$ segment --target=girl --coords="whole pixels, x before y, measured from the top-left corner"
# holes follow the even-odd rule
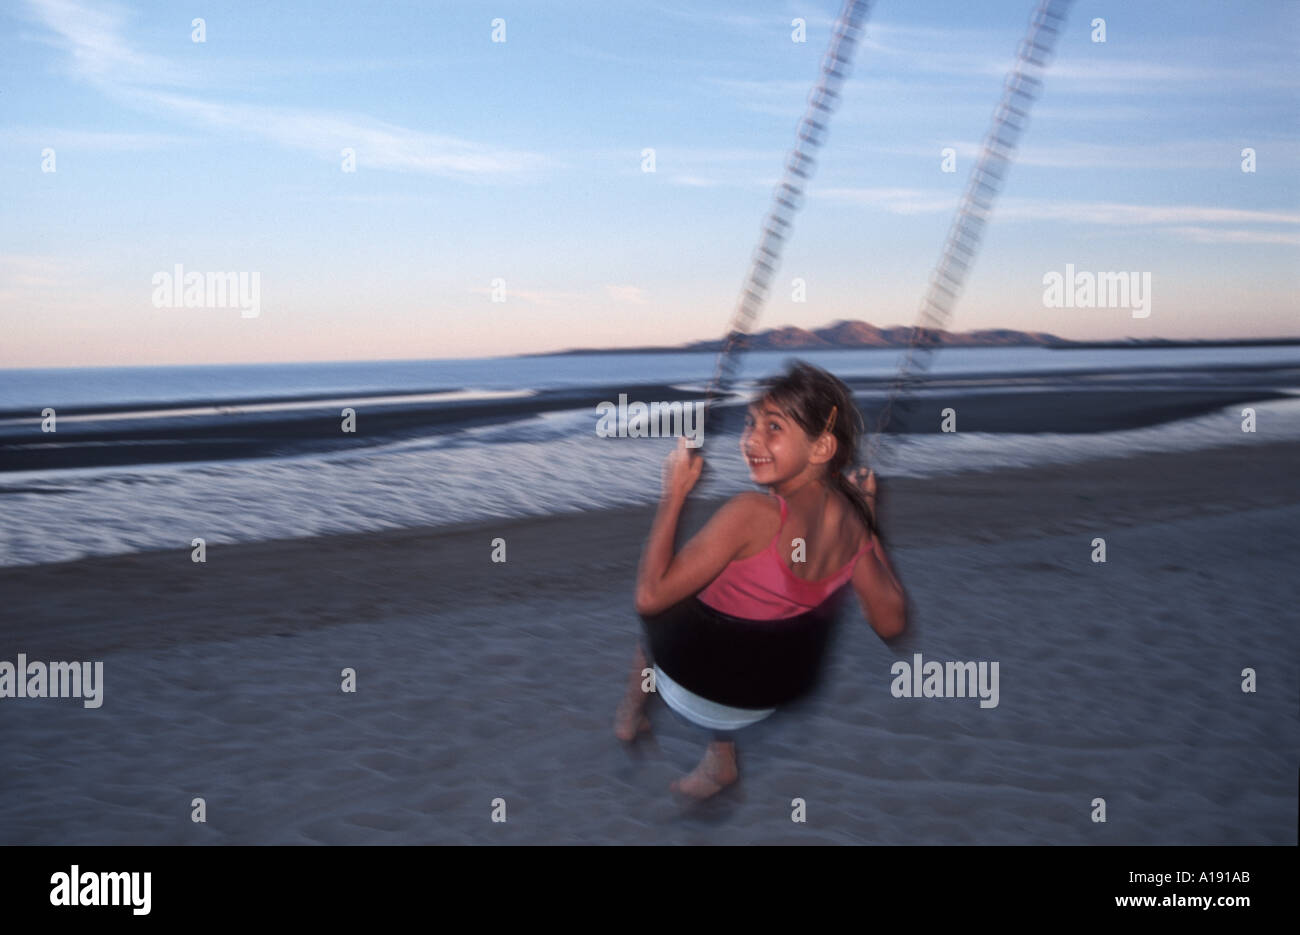
[[[905,627],[905,596],[876,535],[874,472],[857,468],[851,481],[843,472],[853,467],[862,423],[846,384],[820,368],[795,361],[783,375],[764,381],[762,397],[749,407],[740,447],[754,481],[772,494],[742,493],[728,501],[675,556],[673,546],[680,510],[702,471],[702,460],[688,452],[683,440],[665,464],[662,498],[639,567],[635,605],[639,614],[653,615],[696,593],[702,602],[726,614],[749,619],[775,620],[796,616],[817,607],[851,582],[870,624],[883,639],[897,636]],[[725,707],[684,689],[655,666],[655,688],[672,709],[692,723],[714,731],[712,741],[696,770],[672,784],[673,791],[698,799],[707,798],[738,779],[733,732],[774,712]],[[628,742],[651,726],[644,710],[649,695],[641,689],[646,655],[639,645],[627,693],[616,714],[615,735]],[[806,562],[788,563],[798,537],[806,544]]]

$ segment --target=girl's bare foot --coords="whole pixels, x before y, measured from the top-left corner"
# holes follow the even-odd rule
[[[673,792],[696,800],[703,800],[711,797],[738,780],[739,776],[735,756],[735,742],[726,742],[714,741],[709,746],[702,761],[691,773],[672,783],[670,787]]]
[[[630,675],[626,694],[616,710],[614,729],[615,736],[621,741],[630,742],[640,734],[651,730],[651,724],[644,711],[649,696],[642,688],[643,675],[642,670],[648,666],[643,650],[638,646],[634,659],[633,671]]]
[[[643,713],[645,699],[643,693],[641,699],[634,701],[626,697],[618,706],[615,717],[614,731],[617,738],[622,741],[629,742],[635,739],[638,734],[649,731],[653,728],[648,717]]]

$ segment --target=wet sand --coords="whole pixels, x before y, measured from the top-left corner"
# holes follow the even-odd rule
[[[594,428],[598,404],[621,397],[670,403],[696,399],[701,395],[667,383],[547,389],[508,398],[430,400],[417,393],[328,394],[331,403],[311,404],[312,395],[275,400],[276,405],[258,409],[268,399],[194,399],[162,406],[147,403],[113,406],[69,406],[59,408],[57,444],[42,430],[38,411],[0,410],[0,494],[27,487],[3,483],[7,472],[281,457],[312,452],[360,451],[371,445],[527,420],[550,412],[573,411],[591,413]],[[1284,389],[1300,385],[1300,370],[1288,364],[1241,364],[991,373],[975,373],[925,377],[916,384],[917,395],[898,398],[886,433],[903,435],[940,433],[943,408],[954,408],[962,432],[1071,434],[1120,431],[1208,414],[1224,408],[1288,397]],[[874,427],[886,397],[893,393],[891,376],[851,381],[864,416]],[[709,415],[708,432],[739,431],[744,417],[743,399],[734,395]],[[356,412],[356,432],[341,432],[343,406]]]

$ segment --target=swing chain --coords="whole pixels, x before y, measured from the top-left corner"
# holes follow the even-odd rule
[[[735,381],[741,354],[747,346],[750,333],[766,300],[770,280],[779,266],[783,247],[793,226],[793,218],[803,204],[805,188],[816,168],[815,152],[825,143],[829,121],[841,98],[839,88],[848,75],[854,54],[871,7],[869,0],[846,0],[833,28],[830,44],[822,59],[819,80],[809,95],[805,112],[796,128],[796,142],[785,163],[783,176],[773,195],[773,202],[761,226],[762,235],[754,251],[739,301],[732,317],[706,397],[706,410],[719,397],[728,395]]]
[[[922,302],[918,325],[911,330],[908,347],[881,410],[875,431],[870,435],[866,463],[872,463],[896,404],[909,415],[916,401],[912,392],[928,372],[933,350],[940,342],[939,332],[946,329],[979,248],[984,226],[990,215],[1033,105],[1043,88],[1042,74],[1049,65],[1056,41],[1073,0],[1041,0],[1031,17],[1028,32],[1017,46],[1016,61],[1003,83],[1003,92],[951,225]],[[919,365],[913,362],[919,348],[923,357]]]

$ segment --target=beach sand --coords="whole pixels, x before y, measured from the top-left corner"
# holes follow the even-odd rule
[[[187,537],[178,549],[0,570],[0,659],[103,660],[106,698],[97,710],[70,699],[0,699],[0,844],[554,843],[1295,844],[1297,823],[1300,500],[1300,444],[1261,440],[1253,444],[1054,467],[882,481],[881,507],[889,554],[910,598],[910,630],[891,647],[874,635],[851,602],[819,693],[741,734],[741,782],[710,802],[683,808],[667,785],[695,764],[706,740],[652,699],[653,735],[625,747],[610,729],[639,631],[631,591],[650,512],[632,509],[460,526],[209,547],[206,564],[191,563]],[[928,660],[999,661],[1001,700],[893,698],[891,664],[919,652]],[[357,692],[339,691],[344,667],[357,670]],[[1106,539],[1107,563],[1091,562],[1093,537]],[[207,823],[190,821],[193,798],[206,799]],[[508,562],[491,562],[493,538],[506,539]],[[1243,668],[1257,670],[1258,692],[1241,691]],[[806,824],[790,821],[794,798],[806,801]],[[1096,797],[1106,799],[1107,822],[1091,821]],[[506,822],[491,821],[495,798],[505,800]],[[694,505],[696,523],[712,504]]]

